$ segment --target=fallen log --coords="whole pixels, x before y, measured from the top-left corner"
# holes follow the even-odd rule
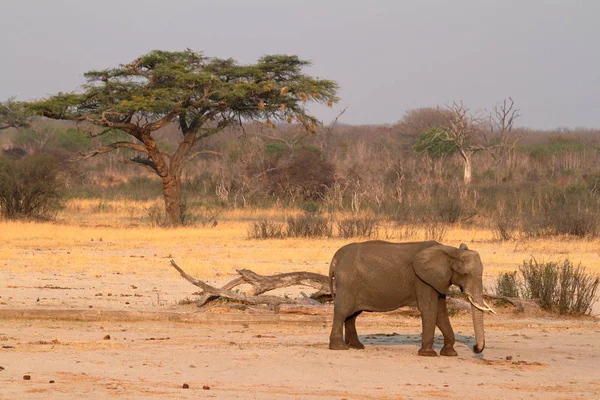
[[[508,303],[517,308],[519,312],[530,311],[540,311],[541,309],[534,299],[527,299],[517,298],[502,296],[488,294],[484,293],[484,298],[486,297],[493,300],[499,300],[504,301]]]
[[[330,295],[329,284],[329,278],[324,275],[308,272],[296,272],[267,276],[259,275],[252,271],[244,269],[237,271],[240,276],[220,288],[214,287],[188,274],[171,259],[171,264],[180,274],[185,279],[202,289],[198,303],[200,307],[220,297],[227,298],[244,304],[257,305],[271,305],[277,312],[280,305],[286,304],[318,306],[322,304],[313,299]],[[275,289],[296,285],[305,286],[316,288],[317,292],[310,297],[303,293],[301,299],[292,299],[262,294]],[[235,292],[231,290],[242,284],[249,284],[253,287],[248,294]]]

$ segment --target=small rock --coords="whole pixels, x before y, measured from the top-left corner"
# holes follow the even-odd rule
[[[188,367],[192,368],[196,368],[196,366],[195,365],[191,365]]]
[[[204,390],[210,390],[210,386],[206,385],[205,385],[201,388]]]
[[[183,389],[189,389],[189,385],[186,383],[185,382],[182,386]]]
[[[24,375],[23,378],[25,380],[31,380],[31,376],[29,375]]]
[[[49,383],[52,384],[56,382],[54,380],[50,380]]]
[[[506,356],[506,360],[510,360],[509,361],[513,359],[514,358],[510,355],[508,356]]]
[[[91,305],[89,305],[88,308],[93,308],[93,306]]]
[[[133,289],[137,289],[138,287],[134,285],[129,286]]]
[[[103,339],[106,340],[110,340],[111,338],[112,337],[108,334],[106,335],[105,335]]]
[[[5,368],[1,366],[0,367],[0,371],[6,370],[5,369]]]

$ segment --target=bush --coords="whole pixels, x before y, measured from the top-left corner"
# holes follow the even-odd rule
[[[440,242],[444,240],[447,234],[447,224],[443,222],[435,221],[430,221],[424,225],[425,233],[425,240],[434,240]]]
[[[375,218],[367,216],[357,217],[350,217],[337,222],[338,234],[339,236],[344,238],[363,237],[377,237],[379,230],[379,221]]]
[[[516,230],[515,223],[510,219],[499,219],[495,224],[492,229],[495,240],[505,241],[509,241],[515,239]]]
[[[332,237],[332,229],[327,218],[323,216],[316,214],[304,213],[306,214],[296,217],[289,217],[286,222],[287,224],[287,237]]]
[[[542,308],[551,311],[556,311],[560,314],[581,315],[589,314],[595,301],[595,294],[600,282],[600,277],[587,272],[581,265],[576,267],[567,259],[561,262],[553,262],[539,263],[533,258],[528,262],[524,262],[520,269],[524,280],[525,295],[529,298],[536,299]]]
[[[328,187],[331,187],[335,179],[335,168],[318,150],[310,148],[300,148],[292,158],[282,163],[280,167],[272,169],[267,175],[267,191],[271,194],[281,198],[312,200],[316,201],[321,200],[325,197]]]
[[[516,298],[520,297],[519,280],[518,282],[517,271],[502,273],[497,277],[496,283],[495,290],[496,295],[501,296]]]
[[[434,206],[437,214],[438,214],[440,221],[452,224],[459,222],[464,211],[462,203],[460,198],[454,197],[437,197]]]
[[[248,228],[248,238],[255,239],[281,239],[285,237],[283,231],[283,224],[270,220],[265,219],[261,219],[256,221],[252,222]]]
[[[0,158],[0,212],[5,218],[12,219],[24,218],[41,219],[51,219],[60,208],[61,191],[62,183],[59,178],[60,164],[54,156],[43,154],[38,154],[17,159],[7,156]]]
[[[159,203],[154,203],[149,207],[145,209],[147,215],[149,219],[150,223],[152,227],[159,226],[163,225],[165,217],[165,206]]]
[[[520,280],[516,271],[499,275],[496,282],[496,294],[500,296],[535,299],[542,309],[564,315],[586,315],[591,313],[592,307],[595,302],[595,295],[600,283],[600,277],[588,272],[581,265],[575,266],[567,258],[561,262],[550,262],[540,263],[533,257],[530,261],[524,261],[520,269]]]
[[[598,199],[592,195],[586,187],[578,186],[569,186],[563,189],[551,189],[539,195],[540,208],[536,210],[532,207],[524,217],[524,231],[527,236],[543,236],[568,235],[583,238],[593,238],[600,235],[600,216],[597,211],[600,206]]]

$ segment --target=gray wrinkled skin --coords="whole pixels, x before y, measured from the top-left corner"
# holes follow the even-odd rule
[[[363,349],[364,345],[359,340],[355,325],[356,318],[362,311],[390,311],[403,306],[416,305],[420,310],[422,321],[422,345],[418,354],[424,356],[438,356],[432,347],[434,338],[435,326],[439,328],[444,337],[444,345],[440,354],[446,356],[457,356],[454,346],[455,338],[448,316],[445,296],[452,284],[457,285],[479,305],[483,304],[482,264],[478,253],[470,250],[463,244],[458,248],[443,245],[435,241],[400,243],[393,243],[382,241],[369,241],[346,245],[338,250],[331,261],[329,273],[332,291],[335,295],[334,306],[334,317],[329,346],[332,350],[344,350],[350,348]],[[485,347],[482,310],[472,306],[473,321],[476,341],[473,351],[480,353]]]

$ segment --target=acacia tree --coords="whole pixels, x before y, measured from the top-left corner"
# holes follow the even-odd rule
[[[15,98],[10,98],[4,102],[0,102],[0,130],[11,128],[19,129],[23,127],[28,127],[30,116],[24,104],[15,100]]]
[[[258,120],[273,128],[277,122],[298,123],[309,133],[315,133],[319,121],[305,109],[308,102],[324,103],[330,106],[337,101],[337,85],[334,81],[315,78],[303,73],[302,69],[311,63],[289,55],[270,55],[260,58],[255,64],[241,65],[232,59],[210,58],[188,49],[180,52],[152,51],[128,63],[114,68],[86,73],[87,82],[80,93],[62,93],[30,104],[31,110],[48,118],[87,122],[103,128],[90,136],[99,136],[116,129],[129,134],[132,140],[113,142],[83,156],[89,157],[123,148],[136,151],[142,155],[129,160],[155,172],[161,178],[168,226],[182,225],[181,206],[181,173],[185,161],[201,152],[192,152],[199,141],[222,131],[229,126],[251,120]],[[182,135],[177,148],[170,154],[160,148],[152,134],[169,123],[176,123]]]

